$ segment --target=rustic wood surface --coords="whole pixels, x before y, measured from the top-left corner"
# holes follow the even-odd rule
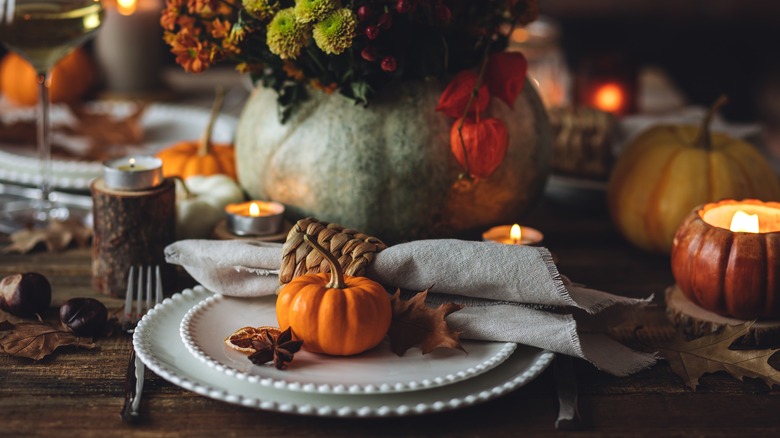
[[[317,436],[471,436],[508,437],[541,435],[606,436],[780,436],[780,397],[757,379],[740,382],[724,374],[706,375],[695,393],[687,388],[665,362],[627,378],[611,377],[578,360],[575,366],[580,391],[579,406],[586,430],[577,432],[560,432],[553,429],[558,410],[552,366],[540,378],[504,397],[477,406],[446,413],[414,417],[364,420],[314,418],[259,411],[220,402],[186,391],[147,371],[143,405],[144,422],[134,427],[123,424],[118,416],[123,402],[124,371],[131,346],[130,337],[123,335],[98,340],[96,350],[65,350],[39,362],[0,354],[0,436],[255,436],[294,437]],[[673,283],[668,257],[648,255],[632,248],[617,235],[610,224],[600,197],[577,196],[578,205],[565,206],[546,199],[523,223],[544,231],[546,245],[552,250],[562,273],[575,281],[603,290],[636,298],[655,294],[655,304],[636,316],[636,325],[614,326],[613,334],[639,347],[661,341],[673,332],[663,312],[663,291]],[[0,276],[19,271],[39,271],[49,277],[54,289],[54,301],[48,318],[54,318],[57,306],[71,296],[96,296],[112,308],[118,308],[122,301],[97,294],[91,287],[91,258],[89,249],[73,249],[57,255],[38,251],[27,255],[0,255]]]
[[[719,315],[702,308],[686,297],[680,288],[676,284],[665,291],[666,316],[689,337],[697,337],[716,332],[728,325],[751,324],[746,334],[739,339],[738,344],[743,348],[780,348],[780,320],[776,319],[764,320],[747,320]]]

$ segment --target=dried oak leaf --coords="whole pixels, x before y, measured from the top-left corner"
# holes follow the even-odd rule
[[[746,334],[752,323],[747,323],[738,325],[724,327],[721,332],[704,336],[688,342],[682,333],[678,332],[669,344],[660,348],[661,354],[666,358],[674,372],[683,379],[688,386],[695,391],[702,374],[723,371],[742,381],[745,377],[762,379],[768,386],[780,385],[780,372],[769,364],[769,357],[778,350],[774,349],[756,350],[734,350],[728,349],[732,342]]]
[[[111,145],[139,144],[143,139],[144,135],[141,119],[146,109],[146,105],[138,105],[132,113],[125,117],[117,117],[107,112],[90,112],[83,107],[72,104],[68,107],[77,120],[75,126],[62,128],[67,134],[89,138],[94,143],[102,146]]]
[[[460,332],[456,332],[450,329],[445,320],[446,316],[463,308],[462,305],[451,303],[442,304],[436,308],[428,307],[425,302],[429,289],[425,289],[408,300],[401,300],[399,289],[391,298],[391,302],[393,314],[391,323],[388,333],[392,351],[399,356],[403,356],[407,350],[413,347],[419,347],[424,355],[438,348],[453,348],[466,352],[459,340]]]
[[[39,360],[54,352],[57,348],[65,346],[73,346],[90,349],[96,347],[90,338],[82,338],[42,323],[18,323],[10,332],[0,340],[0,350],[10,355]]]
[[[78,247],[83,247],[87,246],[92,235],[92,229],[88,227],[76,220],[68,220],[64,221],[54,221],[44,228],[23,229],[11,234],[10,239],[12,244],[2,249],[4,253],[18,252],[21,253],[27,253],[34,249],[37,245],[43,243],[49,252],[55,252],[63,250],[74,241]]]

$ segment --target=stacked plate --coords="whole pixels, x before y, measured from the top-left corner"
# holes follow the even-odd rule
[[[187,106],[160,104],[154,103],[147,106],[140,121],[144,139],[141,145],[128,147],[127,153],[144,154],[154,154],[163,148],[181,141],[198,139],[207,123],[210,115],[210,110]],[[40,181],[40,164],[37,154],[37,150],[31,139],[31,144],[20,144],[0,143],[0,180],[27,185],[38,185]],[[98,162],[72,159],[53,159],[52,164],[52,184],[54,188],[88,192],[91,180],[102,175],[102,163]],[[115,118],[127,117],[136,110],[138,104],[129,102],[99,101],[86,104],[85,109],[91,113],[110,115]],[[237,121],[235,117],[223,114],[216,120],[212,134],[212,141],[219,143],[232,143]],[[0,107],[0,120],[4,123],[35,120],[34,108]],[[55,105],[52,110],[51,118],[54,125],[73,125],[75,121],[73,116],[63,105]],[[87,147],[86,139],[78,137],[70,137],[54,132],[54,139],[64,145],[68,145],[72,152],[79,153]]]
[[[385,343],[368,352],[352,357],[334,357],[299,351],[286,370],[278,370],[272,365],[253,365],[245,355],[226,346],[223,339],[240,328],[246,326],[276,325],[274,296],[253,299],[228,297],[213,294],[200,286],[174,295],[147,314],[139,324],[134,335],[134,344],[138,355],[148,367],[167,380],[184,388],[214,399],[260,409],[316,416],[367,417],[411,415],[455,409],[495,398],[522,386],[536,377],[550,364],[554,356],[551,352],[511,343],[462,342],[468,354],[455,350],[439,350],[424,356],[415,348],[398,358]]]

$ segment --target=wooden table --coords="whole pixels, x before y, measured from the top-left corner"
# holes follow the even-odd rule
[[[38,362],[0,354],[0,436],[40,435],[45,436],[126,436],[132,434],[154,436],[469,436],[512,437],[530,435],[627,436],[688,435],[727,436],[777,436],[780,431],[780,398],[757,380],[738,381],[729,376],[719,374],[704,376],[696,393],[687,388],[665,362],[630,377],[618,378],[599,372],[590,365],[578,360],[575,368],[580,388],[580,410],[587,429],[580,432],[557,432],[553,426],[558,412],[552,366],[538,379],[508,395],[467,409],[424,416],[367,420],[315,418],[260,411],[220,402],[186,391],[147,371],[143,405],[144,423],[130,427],[119,420],[126,366],[131,347],[130,338],[121,335],[98,341],[96,350],[65,350]],[[579,205],[562,205],[547,198],[530,215],[524,223],[544,231],[546,243],[555,255],[561,272],[575,281],[603,290],[632,297],[662,296],[665,288],[673,283],[667,257],[648,255],[630,247],[613,230],[603,206],[603,196],[596,194],[589,199],[578,195]],[[38,271],[49,277],[54,287],[54,301],[48,319],[56,318],[56,308],[70,296],[97,296],[91,288],[90,250],[74,249],[58,254],[0,255],[0,277],[18,271]],[[665,337],[671,332],[660,303],[648,310],[645,333],[650,337]],[[109,307],[120,307],[120,300],[102,298]]]

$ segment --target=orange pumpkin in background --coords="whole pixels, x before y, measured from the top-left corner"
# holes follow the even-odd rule
[[[62,59],[52,70],[51,83],[51,102],[72,102],[83,98],[95,83],[97,76],[96,68],[92,60],[83,48],[78,48]],[[35,70],[25,59],[13,52],[9,52],[0,62],[0,89],[7,100],[17,106],[31,106],[36,104],[38,100],[38,89]]]
[[[219,89],[206,128],[201,138],[197,141],[189,140],[179,142],[158,152],[156,156],[162,160],[164,177],[178,177],[185,179],[191,176],[199,175],[206,176],[218,174],[224,174],[235,180],[237,178],[234,149],[231,144],[212,144],[211,137],[213,127],[221,108],[223,99],[223,92]]]

